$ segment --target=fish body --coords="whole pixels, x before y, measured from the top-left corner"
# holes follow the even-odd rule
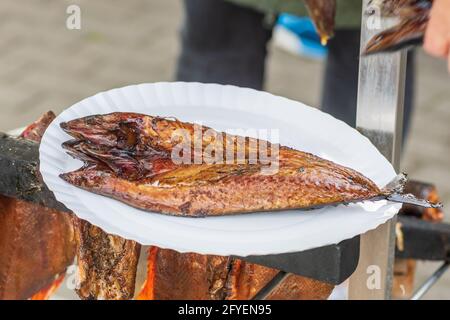
[[[139,294],[138,299],[145,300],[250,300],[280,272],[278,270],[247,262],[237,258],[211,255],[204,255],[193,253],[180,253],[172,250],[155,247],[150,247],[148,251],[147,279]],[[290,275],[265,298],[267,299],[287,299],[291,300],[326,299],[330,294],[334,286],[330,284],[295,275]]]
[[[378,33],[369,40],[363,51],[363,55],[385,52],[390,52],[399,50],[422,44],[429,18],[430,10],[434,0],[370,0],[365,12],[366,15],[375,15],[379,18],[398,18],[399,23],[392,27]],[[336,4],[336,0],[305,0],[305,4],[308,10],[309,14],[315,25],[323,45],[326,45],[329,39],[333,37],[335,24]]]
[[[140,245],[134,241],[129,240],[113,235],[105,233],[104,231],[86,221],[76,218],[74,221],[75,237],[78,245],[77,258],[77,282],[76,292],[81,299],[88,300],[125,300],[133,298],[134,294],[136,274],[140,251]]]
[[[70,214],[45,207],[35,203],[0,195],[0,299],[45,299],[61,282],[67,267],[73,262],[75,251],[74,231],[72,225]],[[35,122],[27,127],[19,138],[39,142],[42,136],[48,126],[56,116],[51,112],[47,112]]]
[[[381,17],[398,17],[399,23],[377,34],[370,39],[366,45],[363,54],[367,55],[382,52],[395,51],[423,43],[424,36],[429,19],[431,8],[433,0],[373,0],[369,5],[369,11],[365,13],[369,15],[377,14]]]
[[[434,0],[370,0],[365,12],[366,15],[375,15],[379,18],[398,18],[399,23],[392,27],[378,33],[369,40],[363,51],[363,55],[385,52],[395,51],[422,44],[429,18],[430,10]],[[336,0],[305,0],[305,4],[308,10],[309,14],[315,25],[323,45],[326,45],[329,39],[333,37],[334,32],[336,9]]]
[[[230,163],[207,163],[205,159],[200,163],[175,163],[172,152],[181,141],[173,138],[173,134],[180,128],[187,132],[191,146],[200,146],[203,154],[210,145],[234,146],[233,155],[237,154],[238,149],[245,150],[246,156],[263,144],[272,147],[267,141],[223,134],[206,127],[201,128],[202,132],[214,132],[214,137],[195,136],[195,125],[174,120],[139,114],[121,113],[112,114],[91,116],[62,123],[61,127],[76,139],[63,145],[71,155],[86,162],[83,167],[75,171],[62,174],[61,178],[76,186],[95,193],[113,198],[140,209],[174,215],[196,217],[291,209],[304,209],[372,199],[386,196],[386,191],[381,189],[369,179],[356,171],[308,153],[281,146],[277,147],[277,170],[267,172],[267,163],[258,160],[254,163],[236,158]]]
[[[216,256],[212,255],[203,255],[195,253],[180,253],[176,251],[168,249],[164,249],[153,246],[148,249],[147,270],[147,278],[145,283],[139,294],[138,299],[143,300],[222,300],[225,296],[225,289],[229,265],[231,261],[229,257]]]

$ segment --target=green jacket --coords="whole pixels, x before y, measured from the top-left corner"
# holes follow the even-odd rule
[[[268,14],[289,13],[300,16],[304,16],[308,14],[302,0],[226,0],[243,6],[251,7]],[[337,0],[336,28],[359,28],[361,22],[362,0]]]

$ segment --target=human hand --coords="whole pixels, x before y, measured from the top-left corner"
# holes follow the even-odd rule
[[[424,44],[424,49],[431,55],[444,58],[448,60],[448,68],[450,73],[450,0],[434,0],[430,15],[430,19],[426,30]]]

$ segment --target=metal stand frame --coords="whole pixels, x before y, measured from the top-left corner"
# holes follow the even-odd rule
[[[402,134],[403,106],[406,62],[406,53],[402,51],[389,54],[384,54],[362,57],[359,66],[359,79],[357,117],[357,129],[368,138],[393,165],[398,172]],[[361,236],[360,259],[357,269],[350,279],[349,288],[349,299],[389,299],[392,286],[395,235],[394,231],[395,218]],[[392,21],[385,19],[373,23],[374,16],[370,17],[364,14],[369,6],[369,0],[364,0],[361,30],[361,49],[373,35],[392,25]],[[379,281],[370,282],[373,277],[380,277]]]
[[[445,261],[424,283],[414,294],[411,298],[410,300],[418,300],[422,298],[428,291],[444,274],[449,268],[450,266],[450,261]]]

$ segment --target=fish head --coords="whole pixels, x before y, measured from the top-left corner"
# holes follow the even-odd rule
[[[130,150],[134,148],[137,142],[137,137],[139,133],[139,127],[142,122],[143,116],[138,114],[130,113],[113,113],[109,114],[88,116],[61,123],[60,126],[66,133],[79,140],[86,141],[98,145],[112,147],[119,147],[126,150]]]
[[[126,151],[115,148],[111,148],[107,146],[95,145],[85,141],[73,140],[62,143],[63,148],[67,151],[68,154],[77,159],[84,161],[85,167],[89,167],[96,165],[99,170],[108,171],[113,171],[118,176],[131,180],[135,180],[140,178],[149,170],[145,170],[145,164],[140,162]]]

